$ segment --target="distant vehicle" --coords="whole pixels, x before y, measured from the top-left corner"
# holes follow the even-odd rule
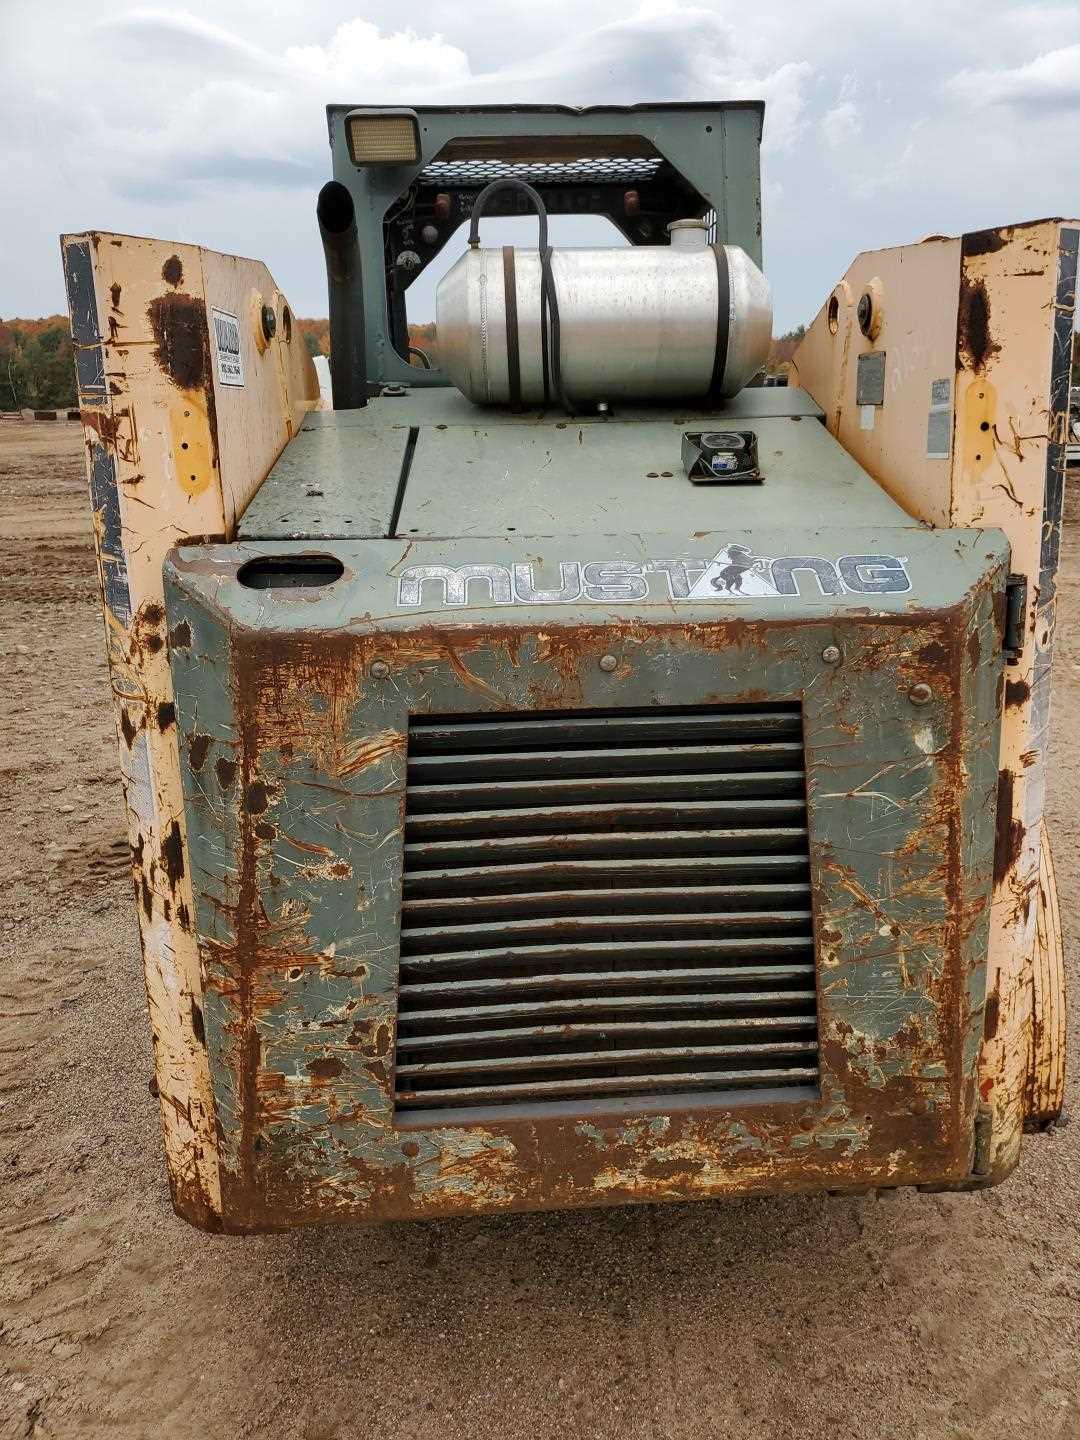
[[[1016,1165],[1022,1138],[1059,1115],[1065,1071],[1061,939],[1043,803],[1063,471],[1060,450],[1079,225],[1047,220],[859,255],[795,351],[789,385],[755,384],[771,340],[771,295],[760,269],[759,103],[629,107],[329,107],[333,175],[317,205],[329,284],[333,410],[321,410],[316,373],[289,305],[262,264],[182,245],[93,232],[63,240],[167,1162],[176,1210],[205,1229],[259,1231],[317,1222],[868,1187],[982,1188]],[[438,285],[435,349],[411,364],[406,292],[464,224],[470,245]],[[547,215],[606,214],[631,244],[611,249],[551,249]],[[482,216],[538,214],[538,246],[480,248]]]

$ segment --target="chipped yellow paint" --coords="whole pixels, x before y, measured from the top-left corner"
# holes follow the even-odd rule
[[[216,1123],[207,1056],[202,1037],[202,977],[192,918],[194,914],[165,623],[162,565],[167,550],[189,535],[234,535],[237,519],[306,412],[318,404],[317,377],[298,330],[289,346],[280,337],[264,356],[245,344],[245,387],[218,385],[209,334],[202,354],[179,354],[175,331],[197,338],[210,305],[242,316],[242,300],[255,288],[277,297],[273,280],[261,264],[187,246],[128,236],[95,233],[62,237],[63,247],[89,246],[107,397],[81,396],[89,471],[102,452],[114,470],[122,545],[121,562],[105,555],[103,514],[94,514],[102,593],[107,566],[122,568],[131,618],[105,607],[106,634],[134,871],[166,1157],[174,1203],[181,1214],[210,1229],[222,1211]],[[160,317],[175,310],[195,327],[162,327]]]
[[[1002,528],[1012,545],[1012,571],[1029,578],[1023,653],[1006,675],[1019,699],[1005,704],[999,765],[1011,776],[1011,818],[1023,840],[993,892],[988,956],[987,1027],[979,1064],[980,1093],[993,1114],[989,1174],[998,1180],[1016,1164],[1024,1124],[1057,1112],[1063,1080],[1064,992],[1053,871],[1043,856],[1042,794],[1046,763],[1035,732],[1032,698],[1037,650],[1047,651],[1052,639],[1052,611],[1037,618],[1049,431],[1051,369],[1061,236],[1080,222],[1046,220],[962,238],[935,237],[916,245],[859,255],[832,294],[838,301],[835,332],[825,304],[794,356],[792,380],[808,389],[826,413],[829,428],[852,454],[914,517],[938,526],[981,526]],[[862,430],[855,395],[857,356],[881,348],[887,353],[886,403],[876,411],[872,430]],[[946,378],[952,384],[955,413],[949,457],[928,457],[927,437],[931,384]],[[880,285],[882,324],[876,343],[861,335],[854,317],[858,298],[874,282]]]
[[[1038,1022],[1031,1027],[1031,1053],[1028,1071],[1028,1090],[1025,1111],[1029,1124],[1038,1127],[1060,1114],[1063,1102],[1066,1066],[1066,1018],[1064,957],[1054,864],[1048,837],[1043,831],[1040,848],[1040,876],[1033,972],[1033,1010]]]
[[[988,380],[982,379],[966,385],[962,403],[962,418],[957,428],[961,453],[961,464],[968,475],[981,478],[985,471],[996,461],[998,416],[996,387]]]
[[[202,495],[218,477],[212,454],[206,405],[185,392],[181,398],[170,403],[169,416],[173,469],[180,488],[188,495],[194,497]]]

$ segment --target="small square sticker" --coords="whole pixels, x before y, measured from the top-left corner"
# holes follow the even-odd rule
[[[240,327],[237,316],[212,307],[211,312],[217,361],[217,375],[219,384],[242,387],[244,383]]]
[[[927,429],[927,459],[949,459],[953,417],[951,379],[946,377],[931,382]]]

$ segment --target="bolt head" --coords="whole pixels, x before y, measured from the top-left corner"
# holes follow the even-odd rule
[[[380,679],[384,679],[388,677],[390,673],[390,668],[387,662],[380,660],[376,660],[371,663],[370,669],[370,673],[373,678]]]
[[[821,657],[824,663],[831,665],[839,664],[841,657],[841,652],[838,646],[831,644],[823,649]]]
[[[610,653],[602,656],[599,661],[599,668],[603,671],[609,673],[615,671],[618,665],[618,661],[616,656]]]
[[[909,692],[909,699],[912,704],[920,706],[927,704],[932,700],[932,692],[931,688],[928,684],[920,682],[913,686]]]

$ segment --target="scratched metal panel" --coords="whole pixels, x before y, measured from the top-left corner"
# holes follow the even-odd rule
[[[554,427],[568,419],[560,409],[514,412],[508,408],[476,406],[452,386],[447,385],[425,389],[413,389],[404,394],[377,398],[361,409],[312,412],[305,422],[305,428],[362,428],[424,425],[481,426]],[[659,416],[676,425],[722,428],[737,419],[773,418],[794,415],[822,420],[824,413],[807,391],[796,387],[750,387],[735,396],[706,407],[693,403],[658,410],[656,406],[622,405],[607,418],[594,412],[572,417],[575,425],[607,425],[613,423],[655,423]]]
[[[246,501],[317,397],[317,382],[307,350],[282,322],[275,343],[267,345],[249,302],[260,295],[284,318],[286,303],[263,265],[183,245],[96,232],[62,238],[109,662],[165,1150],[172,1199],[179,1213],[201,1227],[216,1228],[220,1209],[215,1101],[203,1038],[201,974],[193,926],[192,878],[188,862],[168,648],[183,647],[183,628],[169,635],[164,627],[162,559],[169,547],[189,535],[231,537],[236,509]],[[206,311],[218,307],[245,318],[244,386],[221,385]]]
[[[756,432],[763,485],[702,488],[689,484],[681,463],[681,427],[668,421],[579,427],[575,422],[525,431],[508,447],[480,424],[474,430],[423,428],[418,436],[397,535],[490,535],[508,530],[541,536],[563,531],[614,533],[625,528],[627,515],[646,532],[670,529],[676,524],[711,531],[728,524],[744,530],[783,523],[810,510],[816,518],[832,515],[850,525],[902,525],[909,522],[905,512],[857,465],[819,423],[777,417],[741,423]]]
[[[309,419],[295,440],[285,449],[243,515],[238,530],[238,539],[282,539],[333,536],[362,538],[387,535],[408,441],[406,428],[312,426]]]
[[[688,411],[659,420],[654,409],[606,420],[479,409],[455,391],[433,390],[377,401],[362,410],[312,413],[248,506],[239,528],[239,539],[361,538],[388,535],[403,466],[409,477],[395,534],[488,534],[509,528],[526,534],[590,528],[620,529],[629,504],[646,528],[666,528],[673,513],[690,515],[702,530],[730,520],[743,526],[770,521],[803,505],[808,484],[825,507],[836,506],[853,523],[904,523],[906,516],[813,419],[814,407],[793,390],[790,416],[770,398],[790,393],[779,387],[741,392],[723,411]],[[728,428],[736,423],[756,429],[766,488],[735,494],[689,487],[682,469],[680,443],[684,428]],[[518,427],[509,446],[497,443],[509,425]],[[746,396],[765,396],[767,403],[747,402]]]
[[[984,1184],[1002,1181],[1019,1161],[1022,1131],[1060,1103],[1062,1055],[1056,1048],[1065,983],[1051,958],[1060,953],[1056,940],[1045,947],[1039,937],[1057,925],[1049,868],[1041,859],[1057,552],[1069,355],[1076,299],[1078,221],[1050,219],[1011,225],[859,255],[811,325],[795,356],[796,371],[826,409],[829,425],[844,445],[914,515],[937,526],[980,525],[999,527],[1010,539],[1012,571],[1028,579],[1023,649],[1008,666],[999,754],[998,849],[988,945],[991,994],[980,1062],[980,1085],[988,1113]],[[861,428],[852,360],[873,345],[888,352],[888,394],[872,430]],[[942,379],[951,380],[952,445],[927,458],[926,415],[941,403]],[[859,333],[858,297],[871,286],[879,293],[881,329],[873,342]]]
[[[252,1230],[311,1221],[961,1179],[970,1169],[993,835],[1001,646],[994,613],[1007,569],[1007,546],[996,532],[830,531],[812,536],[849,578],[895,574],[887,567],[856,572],[839,557],[893,554],[910,588],[820,594],[828,569],[770,561],[773,593],[678,600],[671,568],[648,572],[649,599],[538,606],[513,600],[462,608],[440,603],[447,578],[414,573],[425,562],[537,566],[533,579],[597,544],[596,537],[561,537],[543,550],[508,540],[324,545],[343,567],[342,579],[322,587],[251,589],[237,578],[246,561],[311,553],[301,544],[189,547],[172,553],[166,572],[169,626],[189,627],[192,643],[172,653],[199,946],[205,972],[205,1027],[221,1135],[224,1224]],[[802,700],[806,733],[822,1048],[820,1100],[655,1104],[634,1100],[477,1116],[468,1123],[407,1125],[392,1107],[397,942],[407,722],[409,714],[714,703],[768,697]],[[731,532],[692,543],[669,534],[645,541],[652,553],[730,554]],[[806,531],[756,534],[761,554],[808,556]],[[613,563],[641,554],[641,539],[608,540]],[[907,697],[915,684],[930,685],[930,702],[917,706]],[[827,645],[841,649],[841,664],[823,662]]]

